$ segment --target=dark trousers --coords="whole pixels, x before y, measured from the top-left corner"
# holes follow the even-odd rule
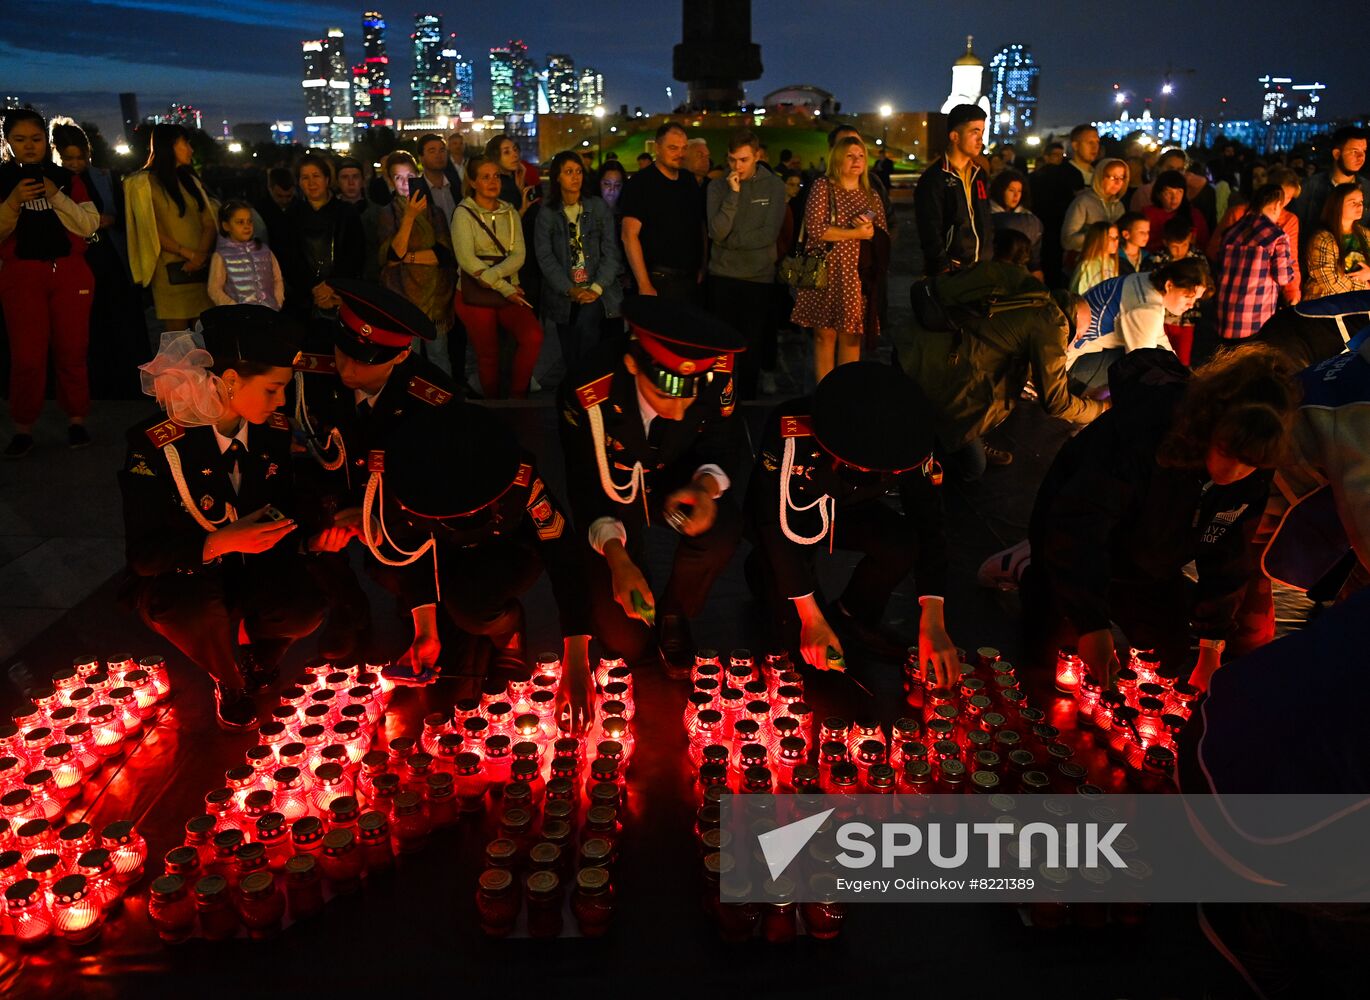
[[[917,534],[908,518],[878,499],[837,510],[833,548],[863,554],[839,600],[847,612],[866,625],[880,625],[892,593],[913,568],[918,552]],[[764,550],[757,546],[748,561],[748,582],[767,604],[772,631],[771,637],[776,646],[798,654],[800,622],[790,595],[782,591],[764,557]],[[805,556],[812,567],[827,548],[826,541],[807,546]]]
[[[700,299],[700,287],[696,273],[674,270],[649,269],[649,277],[658,297],[666,300],[698,303]]]
[[[771,326],[774,298],[774,285],[769,282],[763,283],[711,275],[708,281],[708,304],[710,312],[742,334],[747,348],[736,358],[736,374],[739,399],[755,400],[761,367],[760,350],[767,328]]]
[[[371,614],[370,603],[349,559],[348,551],[335,553],[317,553],[306,557],[306,565],[311,577],[327,604],[327,621],[318,637],[318,655],[333,662],[346,663],[370,658]]]
[[[238,555],[229,555],[221,566],[190,574],[169,573],[139,581],[135,606],[146,624],[165,638],[218,682],[229,688],[243,685],[235,652],[240,623],[245,626],[256,659],[264,666],[277,666],[292,643],[315,632],[324,617],[325,601],[310,576],[302,558],[250,558],[245,563]]]
[[[604,319],[604,308],[601,300],[586,304],[572,304],[570,317],[567,322],[555,324],[564,364],[568,373],[577,372],[580,368],[582,357],[597,344]]]
[[[670,576],[664,591],[655,591],[657,620],[666,614],[677,614],[689,620],[701,612],[713,584],[730,560],[741,538],[741,513],[727,497],[717,500],[717,518],[709,531],[694,537],[679,535]],[[591,609],[597,636],[605,648],[630,661],[639,660],[652,648],[654,636],[641,620],[628,617],[613,598],[611,575],[605,559],[591,554],[590,566]],[[647,577],[645,529],[629,524],[628,554]],[[662,525],[659,508],[652,511],[652,525]]]
[[[1116,578],[1110,581],[1107,594],[1112,622],[1120,628],[1131,647],[1156,650],[1164,664],[1177,666],[1185,678],[1192,666],[1189,623],[1192,585],[1187,578],[1180,576],[1168,581]],[[1021,590],[1027,646],[1039,667],[1054,664],[1056,649],[1077,642],[1080,633],[1061,611],[1045,572],[1034,561],[1024,573]],[[1124,647],[1118,651],[1120,661],[1126,664],[1129,652]]]

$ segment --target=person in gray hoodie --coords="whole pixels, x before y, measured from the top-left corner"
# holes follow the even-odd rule
[[[749,349],[738,356],[738,390],[741,399],[756,399],[759,376],[757,349],[767,323],[771,321],[773,288],[777,262],[776,244],[786,215],[785,183],[759,160],[760,141],[753,131],[736,131],[729,143],[729,173],[712,181],[707,188],[706,218],[711,247],[708,266],[708,300],[710,311],[743,334]]]

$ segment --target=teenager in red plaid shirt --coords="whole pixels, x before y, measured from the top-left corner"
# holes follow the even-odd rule
[[[1266,320],[1275,313],[1280,301],[1280,289],[1295,279],[1289,238],[1277,221],[1284,206],[1285,192],[1280,186],[1271,184],[1260,188],[1253,196],[1248,213],[1228,231],[1223,241],[1218,299],[1218,320],[1220,335],[1225,339],[1245,339],[1255,334]]]

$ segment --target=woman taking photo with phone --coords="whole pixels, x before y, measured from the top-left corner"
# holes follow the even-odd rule
[[[409,152],[401,150],[390,154],[383,163],[385,178],[394,195],[390,204],[381,210],[378,220],[379,248],[382,284],[417,306],[433,323],[437,332],[436,340],[424,344],[428,358],[452,375],[456,358],[456,377],[461,380],[465,354],[465,339],[455,345],[448,342],[449,329],[452,325],[455,264],[450,232],[443,219],[442,210],[430,199],[418,163]]]
[[[84,258],[86,240],[98,230],[99,214],[78,177],[53,163],[44,120],[38,113],[27,109],[7,110],[0,130],[4,140],[0,155],[0,299],[9,336],[11,360],[10,408],[16,431],[2,454],[5,459],[21,459],[33,449],[32,429],[42,409],[50,344],[58,380],[58,402],[69,419],[68,444],[75,449],[91,443],[85,424],[90,405],[87,365],[90,314],[94,281]]]

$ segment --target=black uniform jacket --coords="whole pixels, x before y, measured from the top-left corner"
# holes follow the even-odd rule
[[[424,409],[460,403],[461,393],[447,374],[430,362],[413,353],[394,368],[367,414],[359,411],[354,390],[345,387],[337,375],[333,355],[303,354],[295,367],[302,375],[304,410],[298,413],[312,454],[300,463],[299,471],[312,503],[317,504],[325,518],[343,508],[361,506],[368,478],[367,455],[398,429],[406,417]],[[328,441],[335,427],[342,436],[345,461],[341,467],[329,472],[314,456],[318,455],[330,462],[338,457],[337,446]]]
[[[206,531],[187,511],[173,477],[171,465],[173,448],[183,474],[191,503],[211,522],[218,522],[225,516],[225,504],[231,504],[238,516],[245,516],[269,504],[288,517],[296,516],[296,500],[292,473],[290,424],[284,416],[274,412],[264,424],[248,426],[246,447],[237,456],[241,481],[236,493],[229,482],[234,459],[221,451],[212,426],[185,427],[160,415],[134,426],[127,434],[128,454],[118,476],[122,495],[128,569],[137,577],[204,571],[202,552]],[[251,560],[298,550],[297,538],[287,537],[266,553],[229,557]],[[295,531],[301,538],[309,527],[302,523]]]
[[[566,379],[559,393],[560,427],[570,503],[577,528],[583,534],[595,520],[607,516],[621,520],[630,533],[647,520],[647,509],[656,510],[667,495],[689,483],[700,466],[713,463],[734,479],[741,451],[740,428],[734,416],[735,392],[731,367],[701,379],[699,394],[679,422],[658,416],[652,422],[652,442],[644,431],[635,378],[624,366],[622,345],[599,352],[578,375]],[[588,410],[596,405],[603,419],[605,452],[611,478],[620,486],[628,484],[634,464],[640,462],[645,472],[644,492],[628,505],[608,495],[602,485]]]
[[[792,531],[804,538],[816,536],[822,528],[819,506],[797,512],[825,495],[836,499],[835,525],[840,527],[845,513],[857,510],[864,504],[879,502],[897,486],[901,495],[905,516],[911,518],[918,541],[915,581],[918,594],[945,595],[947,556],[942,501],[939,488],[940,472],[932,457],[934,438],[930,419],[922,422],[918,430],[926,439],[927,463],[898,476],[864,476],[860,479],[848,479],[834,471],[834,461],[810,433],[811,396],[783,403],[770,414],[761,439],[760,452],[748,488],[745,513],[749,534],[763,549],[783,595],[792,598],[814,593],[817,587],[813,559],[805,551],[829,544],[827,539],[805,546],[788,539],[781,527],[779,518],[782,466],[787,438],[796,441],[790,475],[788,523]]]

